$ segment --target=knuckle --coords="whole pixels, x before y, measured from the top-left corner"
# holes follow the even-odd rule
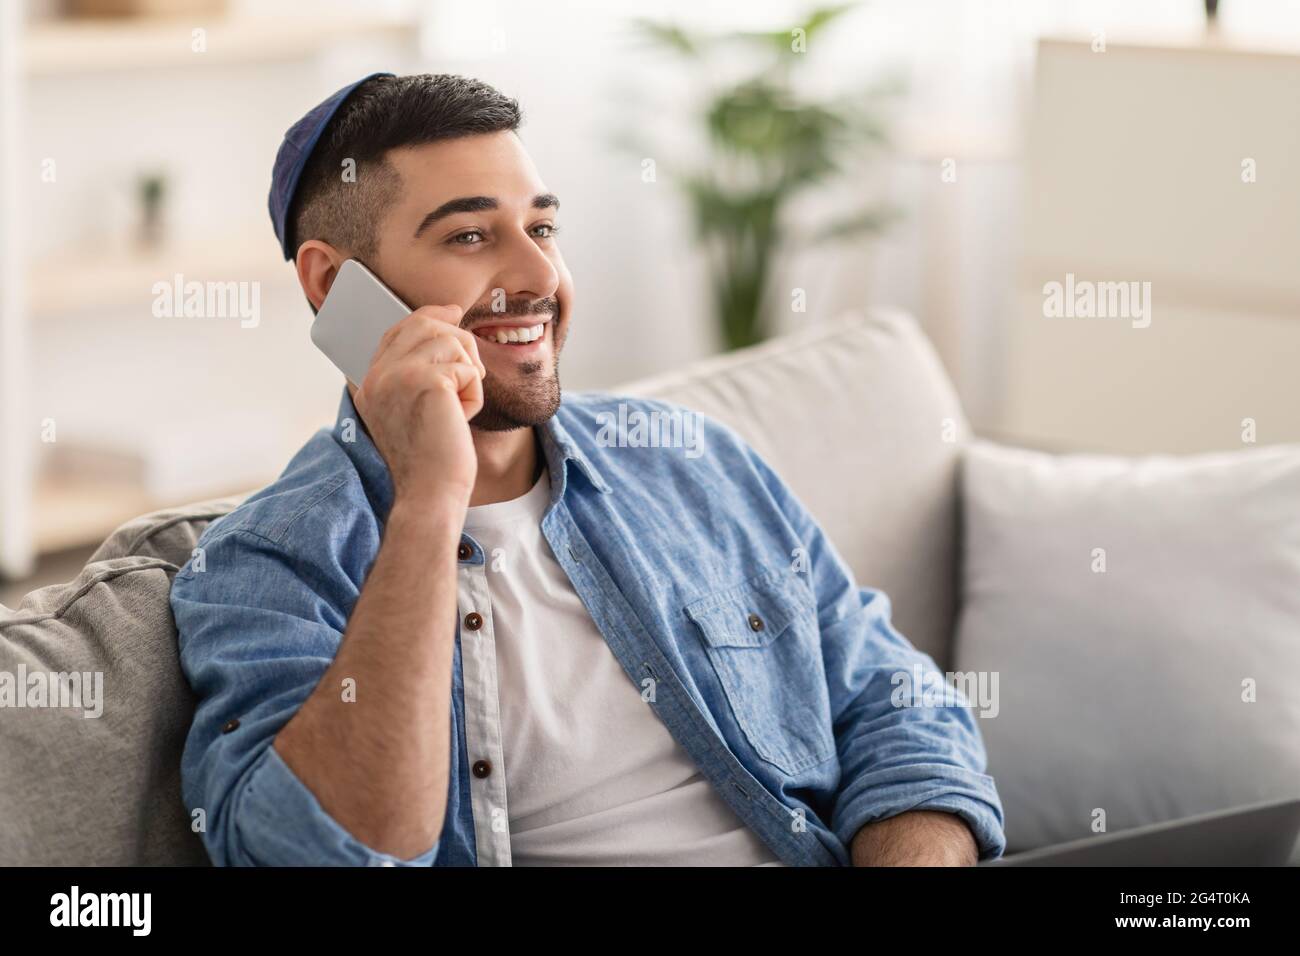
[[[459,318],[461,311],[458,306],[440,305],[425,305],[416,310],[413,314],[418,314],[425,320],[438,322],[445,325],[449,318]]]
[[[476,336],[467,330],[463,329],[458,329],[459,335],[458,337],[466,349],[471,354],[477,354],[477,349]]]

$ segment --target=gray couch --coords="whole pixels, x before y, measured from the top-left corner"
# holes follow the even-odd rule
[[[205,864],[208,859],[180,798],[179,762],[194,703],[178,664],[168,593],[171,578],[188,559],[204,526],[239,503],[236,497],[148,514],[124,525],[103,543],[75,581],[29,593],[16,609],[0,608],[0,671],[103,672],[103,716],[88,720],[78,711],[47,709],[0,711],[0,864]],[[912,320],[897,313],[849,317],[623,389],[667,399],[703,411],[735,427],[781,473],[820,521],[861,582],[886,590],[892,599],[895,625],[945,670],[952,670],[959,598],[959,463],[971,435],[957,397],[927,341]]]

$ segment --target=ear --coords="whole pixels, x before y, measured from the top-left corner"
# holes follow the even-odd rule
[[[325,298],[342,264],[348,257],[339,250],[325,242],[318,240],[309,240],[300,246],[297,253],[295,265],[300,284],[307,298],[315,309],[319,309]]]

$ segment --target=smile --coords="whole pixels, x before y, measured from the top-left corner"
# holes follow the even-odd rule
[[[484,328],[476,328],[472,330],[474,335],[489,342],[500,344],[528,344],[539,340],[544,336],[546,323],[540,323],[530,326],[495,326]]]

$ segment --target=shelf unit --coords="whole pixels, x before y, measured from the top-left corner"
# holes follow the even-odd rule
[[[311,67],[335,51],[369,44],[404,52],[418,44],[420,22],[412,16],[201,17],[83,21],[61,19],[24,23],[22,4],[0,3],[0,211],[0,369],[0,579],[18,579],[30,574],[39,555],[70,548],[92,547],[121,523],[141,513],[177,503],[153,499],[144,489],[110,482],[38,476],[31,403],[31,356],[39,324],[104,305],[131,305],[170,264],[200,261],[230,274],[268,278],[283,271],[283,262],[265,255],[266,236],[220,235],[199,245],[169,246],[153,251],[120,251],[84,256],[71,246],[35,261],[27,253],[23,184],[31,180],[20,168],[26,125],[24,100],[30,85],[70,78],[111,79],[132,72],[186,69],[300,61]],[[191,49],[194,28],[205,29],[203,53]],[[250,490],[215,486],[211,498]]]
[[[24,42],[25,73],[37,77],[139,69],[143,64],[152,69],[200,65],[220,65],[301,58],[312,55],[333,42],[361,37],[401,40],[418,28],[410,19],[341,17],[288,19],[232,19],[209,22],[197,17],[142,21],[55,21],[29,26]],[[203,28],[205,51],[197,53],[192,50],[193,30]]]
[[[0,210],[8,211],[0,215],[0,577],[28,574],[34,563],[30,508],[33,492],[32,455],[27,424],[28,329],[25,308],[25,261],[21,245],[20,199],[17,144],[21,128],[21,89],[24,77],[21,36],[23,27],[21,5],[0,3]]]

